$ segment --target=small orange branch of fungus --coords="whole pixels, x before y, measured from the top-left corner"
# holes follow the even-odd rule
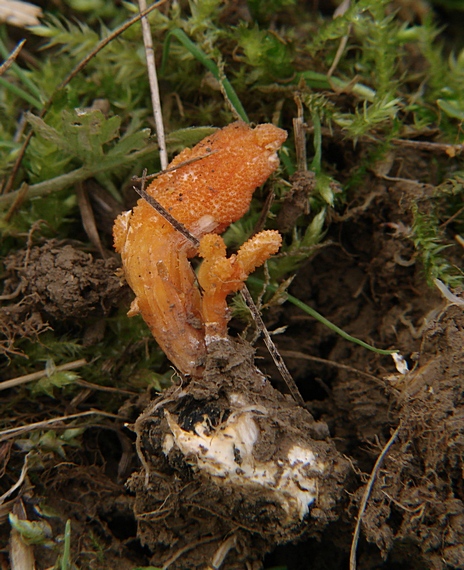
[[[225,244],[219,234],[248,211],[254,190],[263,183],[278,166],[279,162],[276,152],[287,138],[286,132],[270,124],[260,125],[253,129],[243,122],[236,122],[204,139],[192,149],[185,149],[170,163],[169,168],[188,163],[158,177],[147,189],[147,193],[154,198],[201,243],[198,251],[144,200],[139,200],[133,211],[123,213],[116,219],[113,232],[115,249],[121,254],[126,279],[136,295],[128,315],[141,314],[155,338],[168,357],[184,375],[201,376],[206,354],[206,345],[214,339],[227,337],[228,312],[226,298],[228,294],[239,290],[250,273],[278,251],[282,239],[277,231],[262,231],[243,244],[237,254],[227,258]],[[198,278],[202,291],[198,287],[189,259],[198,254],[204,259],[199,271]],[[197,156],[203,159],[192,162]]]
[[[199,269],[198,280],[202,289],[202,316],[205,328],[205,339],[207,344],[212,341],[227,336],[227,307],[226,298],[229,294],[240,290],[248,276],[257,267],[261,265],[273,254],[277,252],[281,245],[282,239],[279,233],[275,230],[261,231],[242,245],[237,254],[226,258],[226,247],[222,237],[214,234],[208,234],[200,241],[199,255],[205,259]]]

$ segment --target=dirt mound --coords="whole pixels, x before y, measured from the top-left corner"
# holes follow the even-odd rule
[[[34,304],[36,308],[55,318],[82,318],[94,313],[107,314],[110,307],[117,306],[117,295],[120,291],[120,284],[115,272],[119,265],[115,259],[111,258],[107,260],[98,259],[72,245],[67,245],[51,240],[40,246],[35,246],[27,250],[20,250],[5,259],[5,268],[13,274],[7,284],[7,288],[15,288],[19,282],[23,283],[23,295],[28,298],[28,304]]]
[[[135,509],[141,539],[153,552],[152,564],[174,568],[203,568],[207,560],[213,566],[228,569],[240,567],[260,568],[262,556],[276,545],[315,534],[338,517],[337,510],[349,468],[348,463],[329,440],[327,424],[316,422],[308,412],[275,390],[255,367],[252,349],[246,344],[224,339],[212,345],[204,378],[201,383],[193,381],[186,386],[173,387],[152,403],[136,422],[137,449],[144,468],[130,479],[129,488],[137,493]]]
[[[460,568],[464,567],[464,488],[463,484],[464,456],[464,395],[462,387],[464,364],[464,315],[461,307],[453,305],[448,307],[428,325],[423,338],[417,367],[409,374],[395,379],[394,386],[400,429],[397,439],[386,458],[374,486],[363,521],[363,528],[368,540],[376,543],[384,555],[397,543],[414,543],[426,557],[429,569]]]
[[[106,260],[96,258],[73,245],[51,240],[42,244],[19,250],[3,259],[6,274],[2,299],[9,302],[0,308],[0,353],[11,351],[16,338],[31,338],[49,328],[49,323],[70,319],[80,319],[90,316],[107,315],[111,308],[117,306],[125,292],[120,285],[120,281],[116,274],[118,263],[113,257]]]

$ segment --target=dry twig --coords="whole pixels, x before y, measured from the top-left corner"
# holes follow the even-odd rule
[[[38,429],[47,428],[56,423],[64,422],[65,421],[92,415],[99,415],[115,419],[122,421],[126,421],[126,418],[110,413],[94,409],[88,411],[62,416],[41,421],[26,425],[0,431],[0,442],[6,441],[12,438]],[[68,426],[64,426],[64,430],[68,428]]]
[[[167,167],[168,161],[161,104],[157,76],[152,37],[149,23],[147,17],[143,16],[141,19],[143,38],[145,48],[149,83],[152,101],[153,110],[159,150],[161,166],[163,170]],[[139,0],[139,9],[141,14],[146,12],[146,0]]]
[[[379,378],[369,373],[362,370],[357,369],[351,366],[339,363],[339,362],[310,355],[298,351],[288,350],[281,350],[281,355],[291,358],[295,358],[299,359],[308,360],[335,367],[364,376],[370,379],[383,386],[385,385]]]
[[[0,67],[0,76],[1,76],[9,69],[16,59],[20,52],[26,41],[24,38],[22,41],[20,41],[14,50]]]
[[[395,441],[401,428],[401,421],[400,423],[385,446],[377,459],[370,476],[360,504],[357,520],[352,542],[350,554],[350,561],[349,570],[356,570],[356,551],[359,538],[362,519],[378,472],[382,463],[391,447]]]
[[[7,389],[26,383],[33,381],[38,380],[47,375],[47,370],[43,370],[15,378],[0,383],[0,391]],[[59,372],[69,370],[73,370],[82,366],[88,363],[85,359],[80,359],[75,361],[64,364],[55,368],[54,372]]]
[[[245,285],[241,291],[241,294],[247,305],[250,311],[258,329],[263,335],[263,339],[270,354],[273,360],[295,401],[302,406],[306,405],[302,397],[295,382],[288,369],[283,359],[273,341],[264,323],[258,310],[248,289]]]

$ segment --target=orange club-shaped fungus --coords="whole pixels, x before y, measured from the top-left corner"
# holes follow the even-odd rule
[[[262,231],[243,244],[237,254],[227,258],[224,243],[219,234],[248,211],[253,193],[279,165],[277,151],[286,139],[286,132],[270,124],[265,124],[252,128],[242,122],[236,122],[207,137],[191,149],[185,149],[170,163],[169,170],[154,180],[146,191],[195,237],[200,241],[199,250],[143,199],[139,200],[133,210],[122,214],[116,219],[113,232],[115,249],[121,254],[126,280],[136,295],[129,312],[129,316],[140,313],[160,346],[179,371],[186,375],[201,376],[207,352],[207,344],[212,340],[226,337],[228,316],[226,296],[242,287],[249,273],[262,264],[280,248],[281,238],[277,231]],[[189,259],[199,254],[203,258],[198,277],[200,289]]]

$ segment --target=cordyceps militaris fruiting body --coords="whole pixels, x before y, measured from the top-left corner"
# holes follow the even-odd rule
[[[194,247],[144,200],[140,200],[133,211],[121,214],[114,223],[114,246],[121,255],[126,279],[136,296],[129,314],[141,313],[155,338],[169,358],[184,375],[200,376],[206,353],[206,344],[211,338],[227,336],[227,314],[226,295],[238,290],[251,271],[279,249],[282,237],[275,231],[264,231],[245,243],[237,255],[226,259],[224,241],[218,236],[201,241],[200,253],[205,259],[199,278],[203,296],[197,286],[189,258],[198,254]],[[278,166],[279,162],[276,152],[288,136],[284,131],[270,124],[260,125],[253,129],[244,123],[238,121],[204,139],[192,149],[185,149],[169,165],[170,172],[163,173],[147,188],[147,192],[155,199],[196,238],[221,233],[233,222],[239,219],[248,211],[254,190],[265,181]]]
[[[170,171],[162,174],[146,190],[154,198],[199,241],[198,249],[143,199],[134,209],[119,216],[114,227],[115,247],[121,254],[126,278],[136,296],[129,314],[141,313],[162,348],[184,377],[180,385],[174,385],[149,405],[134,425],[142,468],[126,483],[134,492],[139,539],[153,551],[152,565],[177,569],[217,569],[258,568],[263,555],[279,543],[296,540],[306,533],[316,533],[336,516],[336,505],[342,491],[348,465],[329,440],[327,424],[315,421],[308,411],[276,390],[254,365],[254,350],[244,341],[237,341],[227,336],[227,295],[240,289],[249,274],[280,248],[281,238],[277,231],[263,231],[250,238],[235,255],[227,257],[224,241],[218,234],[247,212],[254,189],[265,181],[278,165],[277,151],[286,139],[286,132],[271,125],[260,125],[253,129],[243,123],[234,123],[179,154],[170,165]],[[196,255],[203,259],[196,277],[188,259]]]

